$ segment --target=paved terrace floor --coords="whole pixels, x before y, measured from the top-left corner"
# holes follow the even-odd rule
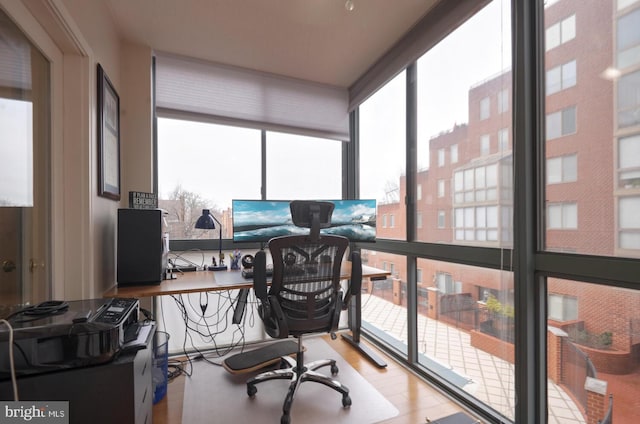
[[[418,322],[419,351],[429,359],[434,361],[439,365],[467,379],[468,383],[464,385],[463,389],[479,400],[512,419],[514,415],[514,365],[471,346],[469,334],[450,325],[419,315]],[[362,310],[363,320],[406,344],[407,324],[406,309],[376,296],[362,293]],[[548,386],[549,424],[580,424],[585,423],[584,417],[570,396],[549,379]]]

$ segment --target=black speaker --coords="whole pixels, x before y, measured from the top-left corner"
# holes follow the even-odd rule
[[[159,209],[118,209],[117,249],[117,281],[119,286],[146,284],[160,284],[164,278],[167,266],[168,242],[168,235],[165,221],[166,211]]]

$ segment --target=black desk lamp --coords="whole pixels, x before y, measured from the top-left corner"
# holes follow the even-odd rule
[[[195,228],[200,229],[216,229],[215,223],[217,223],[219,227],[219,262],[220,263],[216,264],[215,255],[212,259],[212,265],[208,266],[208,270],[216,271],[227,270],[227,267],[224,263],[224,256],[222,252],[222,226],[220,222],[211,214],[209,209],[202,209],[202,215],[198,219],[195,225]]]

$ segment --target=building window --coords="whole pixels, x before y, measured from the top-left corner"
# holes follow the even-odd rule
[[[459,159],[458,158],[458,144],[455,144],[450,147],[450,155],[451,163],[457,163]]]
[[[501,152],[509,150],[509,132],[508,128],[503,128],[498,131],[498,148]]]
[[[577,229],[577,203],[556,203],[547,205],[547,229]]]
[[[443,210],[438,210],[437,227],[437,228],[441,229],[445,228],[446,222],[446,218],[445,211]]]
[[[385,213],[382,217],[382,226],[383,228],[387,228],[387,216]]]
[[[547,177],[547,184],[553,184],[569,182],[573,182],[577,180],[577,157],[576,153],[571,155],[561,156],[547,159],[546,163]]]
[[[441,167],[445,165],[445,150],[443,149],[439,149],[438,152],[438,166]]]
[[[480,153],[483,157],[484,156],[488,155],[490,152],[490,135],[486,134],[480,137]]]
[[[640,249],[640,214],[637,213],[640,211],[640,196],[635,196],[633,197],[624,197],[619,199],[619,225],[620,229],[619,236],[619,247],[623,249]]]
[[[421,268],[418,268],[417,271],[416,279],[418,284],[421,284],[423,280],[422,281],[422,277],[423,273]]]
[[[619,78],[618,83],[618,96],[617,105],[618,127],[622,128],[640,124],[640,70],[626,75]]]
[[[575,133],[577,129],[576,126],[576,109],[575,105],[570,107],[553,113],[548,114],[546,118],[546,139],[550,140]]]
[[[395,226],[395,217],[392,213],[390,216],[389,214],[389,226],[390,228],[394,228]]]
[[[489,201],[497,200],[498,169],[496,164],[492,164],[487,166],[472,168],[455,172],[454,177],[454,203],[458,204],[463,203]]]
[[[422,184],[418,183],[417,186],[417,192],[416,196],[418,201],[422,200]]]
[[[455,239],[459,241],[498,241],[498,206],[479,206],[475,207],[456,208],[454,211],[454,225]]]
[[[576,34],[576,25],[575,14],[548,27],[546,31],[546,52],[566,42],[575,38]]]
[[[480,120],[484,120],[489,118],[490,116],[490,97],[486,97],[480,100]]]
[[[443,294],[450,294],[461,293],[462,286],[461,282],[454,282],[451,274],[443,272],[436,272],[435,281],[436,279],[436,285],[439,291]]]
[[[422,212],[417,212],[416,215],[416,226],[419,230],[420,229],[423,227],[423,219]]]
[[[548,318],[552,320],[563,322],[577,320],[578,318],[578,300],[576,297],[559,294],[548,293]]]
[[[439,179],[438,182],[438,189],[437,194],[439,198],[441,198],[445,196],[445,191],[446,189],[445,184],[445,180],[443,179]]]
[[[499,90],[497,97],[497,106],[498,112],[499,114],[507,112],[509,109],[509,94],[508,89],[504,89],[500,91]]]
[[[617,45],[617,66],[621,69],[637,64],[640,60],[640,31],[637,30],[640,28],[640,9],[637,8],[631,12],[619,18],[617,24],[617,35],[616,39]]]
[[[546,94],[549,95],[576,85],[577,78],[576,61],[574,60],[548,70],[546,74]]]
[[[640,134],[628,137],[620,138],[618,151],[619,183],[619,188],[640,188]]]

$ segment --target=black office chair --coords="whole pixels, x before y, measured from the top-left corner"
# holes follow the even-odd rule
[[[273,273],[271,286],[267,292],[265,251],[258,252],[254,259],[254,290],[260,302],[259,313],[268,334],[274,338],[286,338],[292,336],[298,339],[298,347],[295,360],[289,356],[282,357],[280,365],[289,367],[262,373],[247,381],[247,394],[252,397],[257,393],[256,384],[273,379],[286,379],[291,381],[283,406],[282,424],[288,424],[294,395],[302,382],[311,381],[323,384],[341,393],[343,408],[352,405],[348,388],[330,377],[315,371],[321,367],[330,366],[332,376],[339,372],[335,360],[327,359],[304,364],[302,335],[313,333],[331,333],[333,340],[338,326],[341,311],[346,309],[352,293],[360,292],[362,273],[361,261],[358,252],[351,252],[351,279],[344,297],[341,285],[341,267],[344,254],[349,244],[348,239],[342,236],[320,234],[320,228],[329,227],[334,205],[329,202],[293,201],[290,206],[293,222],[296,226],[310,228],[310,234],[278,237],[271,239],[268,244],[273,262]]]

